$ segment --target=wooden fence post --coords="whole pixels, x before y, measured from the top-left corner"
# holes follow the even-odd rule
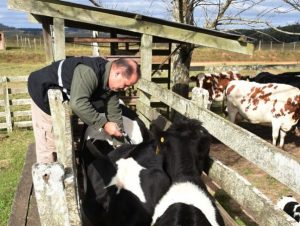
[[[209,94],[207,90],[202,88],[196,87],[194,87],[192,91],[192,95],[191,100],[198,104],[198,105],[207,109],[210,109],[211,102],[210,104],[209,99]]]
[[[37,163],[33,165],[32,170],[32,176],[34,185],[35,195],[37,203],[40,220],[42,226],[47,226],[51,225],[56,226],[62,226],[71,225],[69,220],[68,209],[66,203],[66,195],[64,191],[64,168],[62,164],[57,162],[53,163],[40,163],[42,164]]]
[[[79,204],[78,195],[77,172],[76,167],[74,150],[73,143],[73,138],[71,122],[71,110],[68,102],[63,102],[63,98],[62,94],[60,90],[49,90],[48,94],[50,106],[51,113],[53,122],[53,127],[56,143],[58,161],[63,164],[65,171],[65,190],[66,196],[69,212],[71,225],[80,225],[80,211]]]
[[[35,191],[40,193],[42,197],[37,198],[39,210],[42,225],[60,226],[61,225],[67,226],[72,225],[81,225],[81,219],[77,180],[77,175],[73,145],[73,140],[71,122],[71,111],[67,102],[63,102],[62,94],[60,90],[49,90],[48,95],[53,123],[53,128],[56,144],[58,162],[49,164],[36,164],[33,168],[33,176]],[[50,208],[53,219],[57,213],[53,211],[59,211],[60,216],[53,221],[49,221],[52,217],[45,216],[43,207],[48,210]],[[60,203],[61,208],[56,207],[54,203]],[[58,195],[53,193],[62,193]],[[49,181],[51,177],[53,180]]]
[[[10,105],[10,101],[8,89],[8,78],[6,77],[2,77],[3,91],[4,105],[6,117],[7,130],[8,132],[12,132],[12,119]]]

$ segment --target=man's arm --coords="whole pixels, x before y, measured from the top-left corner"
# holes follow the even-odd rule
[[[90,102],[90,98],[95,90],[96,90],[99,84],[96,75],[92,69],[86,65],[80,64],[75,68],[72,82],[71,86],[70,99],[70,106],[72,110],[82,121],[88,125],[94,125],[97,130],[103,127],[108,121],[106,117],[98,112],[96,110]]]
[[[123,126],[122,111],[119,105],[119,94],[115,92],[113,92],[107,101],[107,117],[108,121],[115,122],[116,122],[119,128],[123,131]]]

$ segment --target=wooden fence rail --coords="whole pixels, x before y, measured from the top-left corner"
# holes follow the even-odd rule
[[[156,84],[145,79],[141,79],[138,84],[139,91],[144,93],[151,99],[152,97],[164,103],[180,113],[190,118],[194,118],[202,122],[204,127],[215,137],[236,152],[300,195],[300,163],[295,158],[251,133],[226,120],[210,111],[204,108],[201,104],[185,99],[178,95]],[[275,207],[273,203],[255,187],[238,173],[216,159],[212,159],[211,165],[208,175],[211,179],[220,185],[222,189],[244,208],[251,211],[252,216],[259,225],[270,226],[295,226],[299,224],[284,212]],[[80,213],[78,201],[78,191],[76,179],[76,168],[74,164],[74,153],[73,140],[70,118],[70,114],[67,102],[57,101],[60,98],[54,97],[57,103],[51,104],[55,109],[51,108],[51,112],[57,112],[53,116],[56,122],[54,131],[57,137],[58,160],[60,165],[54,167],[62,168],[61,175],[55,183],[59,185],[63,184],[63,187],[56,187],[64,192],[64,197],[57,197],[61,199],[68,200],[64,204],[65,208],[61,216],[61,220],[57,220],[57,225],[62,225],[58,222],[69,222],[65,225],[80,225]],[[148,104],[143,102],[143,98],[139,98],[136,102],[136,106],[140,117],[147,125],[155,121],[159,121],[160,126],[167,127],[171,123],[159,114],[155,109],[151,108]],[[16,78],[12,79],[5,77],[2,81],[4,101],[0,103],[12,105],[17,103],[29,105],[29,101],[23,97],[13,101],[9,98],[12,93],[7,81],[15,81],[21,82]],[[34,183],[41,183],[40,190],[35,190],[44,194],[46,188],[44,182],[45,178],[42,176],[52,174],[48,167],[41,168],[40,164],[33,167],[34,179],[40,179]],[[21,111],[13,111],[10,106],[5,108],[5,112],[11,112],[0,115],[9,119],[9,115],[19,116],[30,114],[29,110]],[[45,202],[49,201],[46,196],[46,200],[37,200],[39,207],[39,211],[43,210]],[[42,221],[47,222],[51,221],[48,215],[43,215],[45,212],[40,212]],[[69,218],[64,218],[67,214]],[[14,122],[9,125],[15,125]]]
[[[186,99],[147,80],[141,79],[139,82],[139,89],[143,92],[161,101],[187,117],[197,119],[202,122],[204,127],[215,137],[234,151],[256,165],[258,167],[300,195],[300,163],[292,156],[278,148],[272,145],[253,134],[206,109],[194,102]],[[275,208],[271,201],[239,174],[227,167],[218,161],[213,161],[209,175],[215,181],[242,206],[250,209],[259,225],[269,226],[292,225],[297,225],[299,224],[282,211]],[[140,101],[137,101],[137,109],[145,123],[148,124],[160,117],[159,113]],[[161,122],[159,124],[167,124]]]
[[[32,128],[31,113],[30,105],[31,103],[31,99],[28,93],[27,84],[28,76],[2,76],[0,79],[0,86],[2,89],[2,94],[0,90],[0,130],[6,130],[9,132],[11,132],[13,128]],[[126,105],[135,105],[137,97],[135,96],[129,97],[131,96],[125,96],[121,97]]]
[[[0,85],[2,89],[2,93],[0,93],[1,98],[0,99],[0,129],[5,129],[10,133],[14,127],[31,127],[31,121],[30,100],[27,88],[27,82],[28,76],[3,76],[0,80]]]

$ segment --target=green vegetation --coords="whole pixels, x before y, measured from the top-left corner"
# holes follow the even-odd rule
[[[33,134],[31,130],[16,130],[11,133],[7,134],[1,134],[0,139],[1,144],[0,147],[0,211],[0,226],[6,226],[11,210],[12,203],[14,196],[18,183],[20,174],[22,170],[24,162],[24,158],[28,149],[28,145],[33,142]]]

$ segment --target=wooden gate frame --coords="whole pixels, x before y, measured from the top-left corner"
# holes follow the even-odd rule
[[[53,122],[53,127],[56,144],[57,154],[57,162],[51,163],[35,163],[32,168],[32,173],[34,188],[41,224],[47,226],[51,225],[56,226],[81,225],[81,217],[77,177],[77,170],[75,158],[71,120],[71,110],[67,101],[64,102],[62,94],[60,90],[49,90],[48,92],[51,114]]]

